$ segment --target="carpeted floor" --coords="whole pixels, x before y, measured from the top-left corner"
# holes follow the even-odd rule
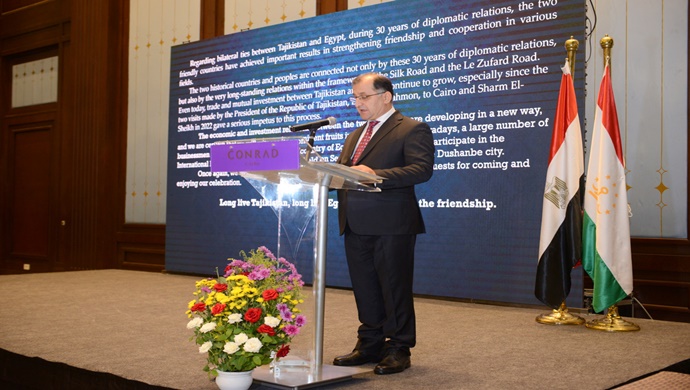
[[[117,270],[56,273],[0,276],[0,350],[0,383],[6,388],[40,388],[33,385],[41,375],[37,367],[54,362],[59,368],[50,388],[64,388],[61,381],[91,373],[93,378],[74,388],[99,388],[93,384],[111,375],[131,380],[108,388],[129,389],[216,389],[203,372],[204,358],[190,338],[185,312],[197,277]],[[416,300],[418,344],[412,351],[412,367],[399,375],[379,376],[370,371],[355,376],[352,380],[322,387],[326,389],[571,389],[603,389],[612,388],[631,380],[660,370],[690,358],[690,324],[640,319],[633,320],[642,328],[639,332],[613,333],[591,330],[581,326],[550,326],[536,323],[535,317],[550,310],[473,304],[422,298]],[[354,347],[357,323],[353,295],[349,290],[327,289],[325,326],[324,363],[330,363],[334,356],[348,352]],[[269,387],[255,383],[251,389],[263,390]],[[373,364],[362,367],[372,370]],[[588,320],[598,316],[584,316]]]
[[[674,364],[661,370],[640,376],[632,379],[614,388],[618,390],[653,390],[682,389],[690,389],[690,359]]]

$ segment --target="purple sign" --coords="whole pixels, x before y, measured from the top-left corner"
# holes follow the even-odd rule
[[[210,145],[210,155],[211,159],[210,163],[212,172],[235,172],[258,171],[273,171],[296,170],[300,169],[300,151],[299,140],[280,140],[282,141],[254,142]]]

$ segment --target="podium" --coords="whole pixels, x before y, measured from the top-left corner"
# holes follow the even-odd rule
[[[328,194],[330,189],[343,189],[365,191],[381,191],[375,186],[384,178],[355,170],[342,165],[327,162],[312,146],[312,142],[303,137],[282,137],[220,142],[211,145],[211,172],[237,172],[249,182],[263,198],[265,204],[273,209],[278,218],[277,233],[277,255],[293,262],[301,248],[313,249],[313,284],[314,312],[306,319],[313,324],[311,347],[292,349],[290,355],[269,366],[257,367],[253,373],[254,380],[270,387],[296,389],[308,388],[351,379],[352,375],[369,371],[358,367],[342,367],[323,364],[323,344],[328,213]],[[300,333],[296,339],[306,336]]]

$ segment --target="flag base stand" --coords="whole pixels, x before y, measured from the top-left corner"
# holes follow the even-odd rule
[[[543,324],[556,325],[581,325],[586,321],[581,317],[569,313],[567,307],[563,301],[558,309],[554,309],[551,313],[547,314],[543,314],[536,317],[536,322]]]
[[[609,307],[606,317],[589,321],[584,325],[590,329],[600,330],[614,332],[639,331],[640,327],[634,323],[624,320],[618,313],[618,307],[614,305]]]

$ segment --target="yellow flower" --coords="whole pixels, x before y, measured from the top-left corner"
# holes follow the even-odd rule
[[[221,303],[228,303],[230,300],[230,298],[226,295],[222,293],[217,293],[215,296],[217,301]]]
[[[227,306],[231,309],[241,309],[246,306],[248,302],[245,300],[237,300],[231,303]]]
[[[293,306],[296,305],[297,300],[291,299],[293,298],[292,295],[288,294],[286,295],[284,295],[281,300],[282,303],[286,303]]]
[[[204,279],[196,282],[196,287],[197,289],[201,289],[202,287],[206,287],[210,288],[214,286],[217,282],[215,279]]]
[[[251,287],[246,286],[245,291],[247,297],[252,298],[260,294],[257,288]]]
[[[244,275],[239,274],[237,275],[231,275],[228,279],[233,281],[237,281],[239,285],[240,284],[248,282],[252,282],[251,281],[248,277]]]

